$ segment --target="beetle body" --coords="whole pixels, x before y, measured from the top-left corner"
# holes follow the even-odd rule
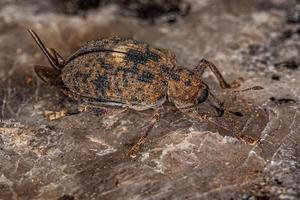
[[[55,79],[59,84],[60,88],[64,88],[65,93],[72,98],[75,96],[89,102],[101,102],[102,104],[133,108],[136,110],[142,110],[159,107],[168,99],[180,107],[189,106],[197,103],[197,99],[203,88],[208,88],[194,72],[176,66],[176,60],[174,55],[169,50],[156,48],[152,47],[145,43],[130,39],[124,39],[117,37],[112,37],[88,42],[72,55],[67,60],[60,64],[54,59],[53,63],[60,66],[55,66],[56,71],[52,71],[53,76],[49,76],[49,68],[47,73],[43,73],[43,69],[39,68],[35,71],[45,79]],[[53,56],[45,48],[42,52],[46,52],[47,56],[51,60]],[[38,38],[36,38],[40,47],[44,46]]]
[[[167,75],[161,72],[166,68],[169,71],[173,71],[175,66],[175,59],[162,50],[150,47],[147,44],[133,40],[123,39],[115,37],[90,42],[81,48],[70,57],[62,70],[61,76],[65,85],[73,92],[88,98],[109,102],[113,102],[122,106],[127,106],[139,110],[160,106],[166,99],[168,79],[166,80]]]
[[[202,59],[197,66],[192,70],[182,68],[177,66],[174,54],[165,49],[154,48],[143,42],[130,39],[125,39],[117,37],[106,38],[88,42],[66,60],[65,60],[53,49],[47,49],[37,35],[31,29],[29,32],[47,58],[52,68],[41,66],[35,66],[35,71],[39,77],[47,83],[55,86],[68,96],[73,99],[93,105],[97,104],[130,108],[137,110],[155,109],[155,113],[146,131],[137,143],[133,147],[130,151],[130,156],[135,155],[139,148],[144,142],[151,129],[159,118],[162,106],[165,101],[170,101],[181,111],[190,117],[200,120],[207,120],[217,124],[213,117],[203,116],[190,112],[190,108],[194,108],[208,99],[209,104],[217,110],[219,117],[223,115],[225,110],[220,102],[210,93],[207,85],[202,81],[201,76],[206,68],[210,68],[218,80],[221,88],[232,88],[233,85],[227,83],[213,63]],[[234,114],[235,112],[227,111]]]

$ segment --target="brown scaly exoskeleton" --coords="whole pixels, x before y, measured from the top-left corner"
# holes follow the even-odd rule
[[[254,143],[253,139],[240,133],[232,127],[227,127],[226,125],[218,123],[216,119],[221,117],[226,113],[242,116],[240,112],[234,112],[227,110],[221,102],[211,93],[207,84],[203,82],[202,77],[205,69],[209,68],[216,77],[222,89],[231,88],[235,88],[239,86],[238,82],[228,84],[214,64],[204,59],[192,70],[176,66],[175,56],[169,50],[154,48],[142,42],[134,40],[115,37],[102,39],[89,42],[72,55],[66,60],[61,57],[54,49],[47,49],[37,35],[31,29],[29,32],[49,61],[51,68],[42,66],[35,66],[35,71],[40,78],[45,82],[58,88],[66,95],[71,98],[85,103],[86,107],[98,107],[109,106],[133,109],[139,111],[149,109],[153,109],[154,113],[152,118],[143,133],[141,137],[128,153],[129,157],[135,157],[140,148],[145,142],[150,132],[161,116],[163,109],[163,104],[167,101],[172,102],[181,112],[190,117],[202,121],[208,121],[227,130],[232,131],[236,137],[249,143]],[[205,114],[201,115],[195,111],[196,107],[203,102],[207,102],[217,111],[217,115],[210,114]],[[263,88],[256,86],[246,90],[258,90]]]

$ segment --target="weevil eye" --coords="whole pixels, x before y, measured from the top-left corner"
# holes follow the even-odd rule
[[[202,90],[197,100],[199,105],[200,104],[202,103],[208,98],[209,92],[208,88],[206,88]]]

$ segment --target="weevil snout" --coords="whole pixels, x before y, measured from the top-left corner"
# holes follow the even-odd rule
[[[213,108],[214,108],[216,112],[218,117],[222,117],[226,112],[233,114],[240,117],[244,115],[240,114],[242,113],[230,111],[225,108],[224,107],[223,103],[218,100],[210,91],[208,85],[201,80],[201,77],[196,74],[184,69],[180,69],[179,74],[180,78],[173,80],[168,81],[168,93],[169,101],[173,102],[178,109],[184,110],[194,108],[203,103],[206,102]]]

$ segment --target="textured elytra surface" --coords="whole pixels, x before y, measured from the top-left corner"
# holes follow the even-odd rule
[[[68,59],[67,63],[63,68],[61,76],[65,86],[73,92],[80,95],[91,98],[106,101],[112,101],[127,105],[132,107],[136,105],[147,108],[156,107],[166,98],[168,75],[164,72],[173,71],[176,73],[174,64],[176,59],[170,56],[171,53],[154,48],[140,41],[125,39],[115,37],[91,42],[82,47]]]
[[[299,46],[299,22],[293,13],[299,12],[293,1],[231,1],[217,1],[194,1],[190,15],[171,26],[167,24],[146,25],[142,22],[131,19],[117,18],[113,13],[114,7],[100,9],[87,15],[86,19],[76,17],[37,12],[45,3],[17,2],[1,2],[0,45],[1,111],[0,148],[0,199],[57,199],[61,198],[90,199],[260,199],[299,199],[299,90],[299,62],[298,58]],[[43,114],[45,110],[60,111],[66,106],[74,106],[74,102],[68,100],[54,89],[39,82],[33,72],[33,63],[42,63],[46,65],[46,61],[23,29],[29,27],[37,31],[47,45],[56,49],[66,57],[80,47],[85,41],[111,35],[131,37],[162,48],[168,48],[175,52],[179,63],[190,69],[203,57],[213,61],[229,81],[243,76],[242,88],[253,85],[262,85],[265,91],[242,93],[237,96],[233,93],[220,90],[214,80],[213,76],[206,76],[205,80],[219,98],[225,101],[225,105],[232,110],[239,111],[245,115],[241,118],[230,116],[219,119],[220,123],[240,130],[245,133],[261,138],[261,142],[253,147],[233,138],[231,133],[208,123],[201,123],[186,118],[179,112],[174,112],[172,106],[166,106],[164,115],[152,133],[149,141],[135,160],[129,160],[125,155],[128,150],[152,115],[151,110],[144,112],[129,111],[108,116],[90,112],[65,117],[55,121],[48,121]],[[204,112],[209,111],[209,107],[205,103],[199,110]]]

